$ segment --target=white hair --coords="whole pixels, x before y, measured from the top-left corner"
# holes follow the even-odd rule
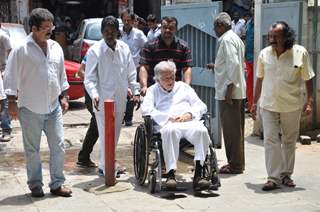
[[[214,21],[214,25],[222,25],[226,27],[231,27],[231,22],[232,24],[231,17],[227,14],[229,13],[224,12],[220,12],[222,13],[219,13],[216,17]]]
[[[176,66],[174,62],[170,61],[162,61],[158,63],[154,68],[154,79],[155,81],[160,80],[161,75],[164,71],[165,72],[171,71],[174,75],[176,72]]]

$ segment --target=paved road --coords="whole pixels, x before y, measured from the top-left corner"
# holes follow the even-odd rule
[[[41,142],[42,152],[45,197],[38,199],[30,197],[26,182],[26,172],[24,166],[23,150],[20,129],[17,121],[13,121],[14,129],[12,142],[0,144],[0,212],[15,211],[90,211],[282,211],[320,211],[320,144],[314,142],[309,146],[297,145],[297,151],[295,173],[293,177],[298,186],[293,189],[283,188],[270,192],[261,192],[261,187],[267,178],[264,166],[264,154],[262,141],[255,137],[250,136],[252,125],[250,118],[246,118],[246,140],[245,144],[246,160],[246,169],[244,174],[231,176],[221,175],[222,187],[213,193],[195,195],[191,188],[191,176],[192,161],[187,155],[182,154],[182,160],[179,164],[178,177],[181,186],[185,187],[187,191],[173,192],[164,191],[159,194],[150,195],[145,187],[136,186],[132,170],[132,145],[134,130],[141,121],[139,110],[134,116],[134,127],[123,127],[117,153],[117,160],[123,165],[127,167],[128,173],[117,179],[117,186],[108,189],[104,185],[104,179],[98,176],[95,169],[91,170],[86,170],[79,168],[75,165],[76,158],[89,121],[90,116],[82,102],[72,102],[72,108],[64,117],[66,146],[67,146],[65,161],[65,172],[67,179],[66,184],[73,188],[73,197],[69,198],[54,197],[49,194],[48,149],[44,136]],[[223,148],[217,151],[220,166],[226,163],[225,154]],[[96,145],[92,158],[97,161],[98,157],[98,145]]]

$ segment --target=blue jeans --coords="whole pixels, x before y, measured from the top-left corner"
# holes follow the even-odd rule
[[[2,107],[3,109],[1,113],[0,112],[1,123],[0,128],[1,126],[2,131],[7,133],[11,134],[12,129],[11,124],[11,119],[8,113],[8,101],[6,98],[3,102]]]
[[[48,114],[38,114],[31,111],[24,107],[19,108],[19,119],[22,130],[26,162],[27,174],[28,179],[27,183],[30,189],[35,188],[33,187],[43,186],[42,179],[42,167],[40,155],[40,145],[42,130],[46,135],[48,144],[50,152],[50,163],[49,161],[51,183],[50,181],[49,185],[50,189],[56,189],[64,183],[65,179],[63,172],[64,164],[64,136],[63,125],[62,112],[60,104],[54,111]]]

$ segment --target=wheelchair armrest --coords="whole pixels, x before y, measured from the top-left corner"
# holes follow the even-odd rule
[[[209,112],[207,112],[203,114],[200,120],[204,120],[205,121],[210,119],[211,115],[211,113]]]

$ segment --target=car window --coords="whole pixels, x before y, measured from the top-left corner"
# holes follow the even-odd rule
[[[98,41],[99,40],[102,38],[101,29],[101,22],[96,22],[98,23],[89,23],[87,26],[86,31],[84,37],[85,39],[94,40]]]

